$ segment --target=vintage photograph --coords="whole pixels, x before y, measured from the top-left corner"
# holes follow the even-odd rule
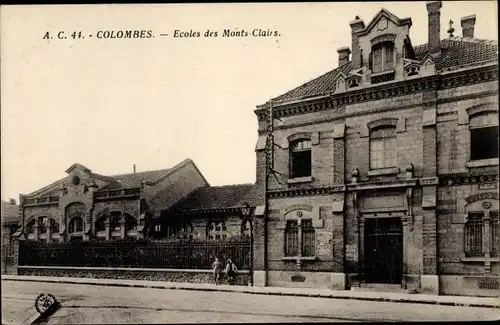
[[[500,320],[500,258],[498,92],[498,5],[496,1],[124,4],[64,5],[3,5],[0,10],[1,170],[1,310],[2,324],[121,324],[469,321]]]

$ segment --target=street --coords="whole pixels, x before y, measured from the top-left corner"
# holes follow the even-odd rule
[[[172,290],[101,286],[11,281],[2,281],[2,324],[24,324],[35,312],[33,306],[35,298],[41,293],[51,293],[62,303],[62,308],[48,320],[48,324],[133,323],[169,323],[260,322],[338,322],[361,321],[459,321],[496,320],[500,319],[500,310],[491,308],[458,307],[421,304],[397,303],[334,299],[263,295],[234,293]]]

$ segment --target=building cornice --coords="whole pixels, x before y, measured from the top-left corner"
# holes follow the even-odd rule
[[[490,65],[492,66],[482,67],[461,71],[444,75],[437,75],[399,82],[383,84],[376,86],[318,98],[313,100],[302,101],[282,104],[278,103],[274,103],[274,117],[279,118],[304,114],[334,109],[341,106],[402,96],[432,90],[440,90],[498,80],[498,73],[497,69],[498,65]],[[260,121],[264,121],[267,113],[266,105],[259,105],[255,113]]]

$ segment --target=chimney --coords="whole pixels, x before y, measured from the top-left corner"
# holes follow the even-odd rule
[[[349,56],[351,52],[349,47],[342,47],[337,50],[338,54],[338,66],[340,67],[348,63],[349,61]]]
[[[136,171],[136,166],[137,165],[133,164],[133,172],[135,175]]]
[[[474,28],[476,20],[476,15],[471,15],[461,18],[461,24],[463,37],[470,37],[470,38],[474,37]]]
[[[16,205],[16,200],[12,198],[10,198],[10,201],[9,199],[11,205]]]
[[[359,16],[356,16],[354,21],[351,21],[350,23],[352,34],[351,32],[352,40],[352,68],[355,69],[359,69],[361,66],[361,60],[360,53],[361,55],[359,44],[359,40],[357,34],[357,32],[365,28],[365,24],[364,24],[363,20],[361,20]]]
[[[439,54],[441,50],[440,45],[440,10],[442,6],[442,1],[427,1],[426,5],[428,13],[428,50],[430,54]]]

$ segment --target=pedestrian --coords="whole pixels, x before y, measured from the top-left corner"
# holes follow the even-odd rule
[[[228,277],[228,281],[230,285],[234,283],[235,279],[236,279],[237,269],[236,265],[233,263],[231,259],[228,259],[227,262],[225,272],[226,273]]]
[[[212,267],[215,283],[217,286],[219,283],[220,277],[222,270],[223,266],[221,261],[216,256],[214,263],[213,261]]]

